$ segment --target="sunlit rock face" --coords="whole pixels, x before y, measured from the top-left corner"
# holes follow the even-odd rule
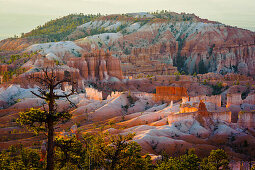
[[[158,86],[160,87],[156,87],[155,101],[164,101],[166,102],[177,101],[181,99],[183,98],[181,97],[188,96],[187,91],[187,89],[183,87],[172,87],[162,86]]]
[[[86,53],[80,58],[70,58],[67,62],[67,66],[79,69],[81,76],[86,79],[90,79],[93,80],[98,79],[100,80],[109,79],[109,77],[115,77],[119,79],[123,78],[119,60],[117,58],[113,57],[109,51],[105,52],[102,50],[94,50],[94,51],[90,53]]]
[[[177,73],[177,67],[174,67],[172,58],[170,56],[166,55],[160,56],[162,55],[154,56],[156,54],[148,52],[151,50],[144,50],[140,49],[138,50],[142,52],[141,53],[136,49],[134,54],[133,54],[126,56],[122,56],[120,59],[122,63],[121,65],[123,72],[124,75],[136,75],[140,73],[142,73],[146,75],[173,75],[176,71]],[[164,61],[165,59],[165,62],[161,62],[160,60]]]
[[[86,97],[91,100],[91,99],[96,100],[102,100],[103,99],[102,94],[103,93],[98,91],[98,90],[91,88],[85,88],[86,93]]]
[[[233,94],[228,94],[227,97],[227,106],[225,107],[230,107],[232,105],[236,105],[241,106],[242,104],[246,104],[255,105],[255,94],[248,94],[248,96],[244,99],[242,99],[241,94],[242,93],[235,93]]]
[[[132,20],[128,22],[123,22],[121,19],[117,20],[110,20],[107,18],[102,18],[93,22],[87,23],[80,27],[84,29],[92,29],[105,27],[105,22],[109,23],[107,27],[110,31],[115,23],[123,26],[124,30],[117,33],[100,34],[87,37],[83,40],[78,40],[77,42],[80,46],[85,47],[89,50],[89,44],[93,43],[98,46],[100,41],[103,48],[111,48],[112,53],[121,58],[120,59],[124,67],[123,71],[126,75],[126,72],[130,74],[138,69],[149,74],[146,65],[148,64],[147,59],[143,56],[147,56],[153,67],[154,61],[166,65],[166,68],[160,70],[164,76],[164,71],[170,69],[170,66],[181,67],[189,73],[200,73],[199,64],[202,60],[208,72],[226,73],[230,73],[234,72],[249,75],[255,75],[255,60],[255,49],[254,40],[255,36],[254,32],[247,30],[232,27],[219,23],[199,19],[198,21],[189,21],[169,22],[169,20],[160,19],[162,20],[150,19],[154,22],[150,22],[143,24],[140,22],[133,23]],[[155,68],[151,67],[151,73],[155,72]],[[134,64],[135,59],[138,64]]]
[[[242,104],[242,100],[241,95],[240,93],[235,93],[237,94],[228,94],[227,97],[227,107],[230,107],[232,105],[238,105]]]
[[[198,114],[204,116],[208,116],[208,111],[207,107],[208,107],[212,110],[210,107],[211,106],[211,102],[208,102],[206,107],[206,104],[202,101],[204,100],[196,101],[190,101],[192,102],[185,101],[185,97],[182,101],[182,104],[181,104],[179,113],[185,113],[198,112]],[[217,110],[215,108],[215,106],[213,110]]]
[[[244,113],[239,113],[238,115],[238,119],[237,123],[242,126],[244,126],[250,128],[255,128],[255,114],[251,112],[246,112]]]

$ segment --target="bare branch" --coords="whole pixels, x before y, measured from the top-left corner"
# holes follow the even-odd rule
[[[67,96],[66,98],[67,100],[72,106],[73,107],[77,108],[77,105],[71,101],[70,100]]]
[[[31,93],[40,98],[46,100],[46,97],[41,96],[32,91],[31,92]]]
[[[52,84],[52,82],[49,76],[48,75],[48,67],[45,68],[47,69],[43,69],[43,71],[45,74],[46,78],[50,83],[48,84]]]
[[[74,92],[71,92],[71,93],[63,95],[54,95],[54,97],[61,98],[66,98],[74,94]]]
[[[47,95],[45,90],[43,90],[40,88],[38,88],[38,91],[44,96],[46,96]]]
[[[66,78],[64,78],[64,79],[58,82],[54,85],[53,86],[54,88],[58,86],[58,85],[63,83],[66,82],[71,82],[71,80]]]

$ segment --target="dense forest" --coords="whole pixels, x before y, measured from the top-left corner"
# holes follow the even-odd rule
[[[46,39],[47,42],[53,42],[58,41],[67,40],[67,36],[73,32],[76,28],[76,27],[85,23],[93,20],[101,16],[100,14],[95,15],[91,14],[86,15],[82,14],[70,14],[70,15],[50,21],[41,26],[39,26],[31,31],[31,32],[26,33],[22,33],[21,37],[24,38],[28,37],[33,38],[41,38]]]
[[[174,157],[168,155],[163,153],[161,158],[153,162],[148,154],[146,155],[141,155],[141,146],[135,142],[128,142],[128,140],[133,138],[132,134],[125,136],[118,135],[114,136],[107,134],[93,134],[87,133],[79,140],[73,137],[67,139],[61,138],[57,138],[55,142],[55,160],[54,158],[55,169],[89,169],[93,170],[98,169],[115,170],[119,169],[124,170],[171,170],[184,170],[188,169],[193,170],[215,170],[222,169],[226,170],[229,169],[229,157],[223,149],[212,150],[208,157],[200,158],[195,154],[195,150],[193,149],[188,150],[186,154]],[[12,146],[8,149],[0,152],[0,169],[8,170],[15,169],[46,169],[46,159],[43,153],[38,150],[40,149],[33,149],[24,147],[21,145],[16,146]]]

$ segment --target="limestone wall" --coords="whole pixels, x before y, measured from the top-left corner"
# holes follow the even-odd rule
[[[241,112],[239,113],[238,114],[238,119],[237,124],[240,126],[242,126],[250,128],[255,128],[255,112]],[[176,122],[184,120],[191,120],[195,118],[198,114],[198,112],[190,112],[188,113],[170,114],[168,117],[168,121],[170,126],[173,122]],[[210,115],[214,120],[224,121],[230,123],[231,123],[232,115],[230,111],[227,111],[223,112],[210,112],[209,116]]]
[[[230,124],[231,120],[231,112],[229,111],[225,111],[227,112],[212,112],[211,114],[213,119],[223,121],[229,122]]]
[[[255,94],[249,94],[243,101],[243,103],[251,104],[255,105]]]
[[[248,104],[252,104],[255,105],[255,94],[250,94],[243,100],[242,101],[241,94],[242,93],[238,93],[234,94],[227,94],[227,106],[226,106],[227,108],[231,106],[232,105],[239,105],[244,103]]]
[[[180,111],[178,112],[183,113],[195,112],[198,111],[198,108],[194,107],[180,107]]]
[[[98,91],[98,90],[91,88],[85,88],[86,93],[86,97],[89,99],[96,100],[102,100],[103,99],[102,94],[103,93]]]
[[[190,96],[189,101],[194,102],[200,102],[201,99],[203,101],[206,102],[214,103],[216,106],[221,107],[221,95],[215,95],[213,96],[201,96],[191,97]],[[183,101],[186,100],[188,99],[183,99]]]
[[[226,106],[227,108],[231,106],[232,105],[238,105],[242,104],[242,101],[241,94],[239,93],[235,94],[227,94],[227,105]]]
[[[78,58],[70,58],[67,62],[67,66],[79,69],[81,76],[86,79],[100,79],[98,80],[108,79],[110,76],[115,77],[122,79],[123,77],[119,59],[113,57],[109,51],[105,52],[102,50],[96,50],[91,53],[85,53],[82,57]]]
[[[107,96],[107,100],[114,98],[121,95],[122,93],[123,92],[114,91],[112,92],[111,93],[111,94]]]
[[[177,87],[163,86],[160,86],[156,87],[156,90],[155,101],[163,101],[167,102],[176,101],[182,99],[182,97],[187,96],[188,96],[187,93],[187,89],[183,87]]]
[[[238,115],[238,119],[237,123],[241,126],[244,126],[250,128],[255,128],[255,112],[239,112]]]
[[[154,95],[150,93],[140,92],[133,92],[132,94],[136,97],[140,99],[150,100],[154,98]]]
[[[172,123],[184,120],[190,120],[194,119],[197,113],[195,112],[192,112],[188,113],[184,113],[174,114],[170,114],[168,117],[168,122],[170,126]]]
[[[176,122],[184,120],[191,120],[195,118],[199,113],[197,112],[190,112],[188,113],[171,114],[168,117],[168,121],[170,126],[173,122]],[[212,118],[212,119],[216,120],[225,121],[230,123],[231,121],[231,112],[227,111],[229,112],[212,112],[209,114]]]

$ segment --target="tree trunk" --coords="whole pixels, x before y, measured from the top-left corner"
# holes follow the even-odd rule
[[[49,120],[48,125],[48,141],[47,156],[47,168],[45,169],[49,170],[53,170],[54,168],[54,144],[53,137],[54,133],[53,122],[52,120]]]
[[[49,103],[49,107],[48,124],[48,140],[47,157],[47,170],[53,170],[54,168],[54,139],[53,141],[54,133],[53,117],[54,111],[54,94],[53,89],[54,89],[51,85],[50,88],[50,95],[49,99],[50,99]]]

